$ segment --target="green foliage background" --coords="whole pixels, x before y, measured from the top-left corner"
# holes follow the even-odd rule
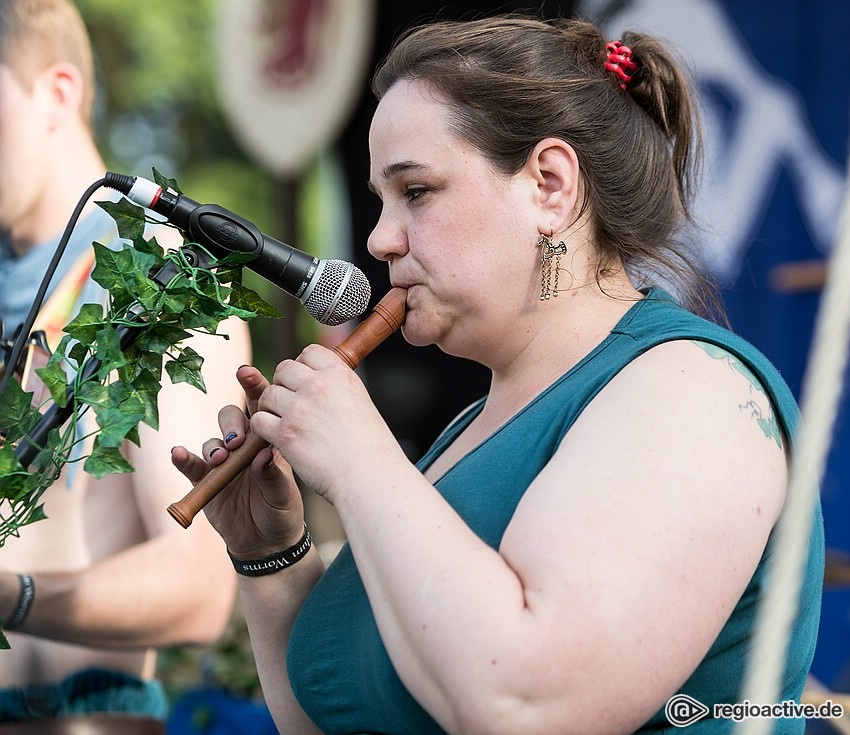
[[[141,4],[122,0],[75,0],[92,36],[98,88],[95,112],[95,133],[109,170],[149,178],[153,167],[180,183],[181,190],[196,201],[218,203],[256,224],[261,230],[286,242],[293,227],[292,202],[294,182],[280,182],[248,158],[231,135],[219,105],[215,84],[214,0],[149,0]],[[287,350],[294,349],[288,318],[297,302],[247,270],[244,283],[288,315],[284,322],[263,320],[251,325],[255,346],[280,345]],[[271,371],[282,355],[256,349],[255,362],[264,372]]]

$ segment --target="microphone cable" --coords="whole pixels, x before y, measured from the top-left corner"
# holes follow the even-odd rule
[[[34,324],[42,305],[52,278],[67,247],[70,237],[83,209],[96,190],[105,185],[107,181],[103,178],[90,185],[82,195],[71,216],[61,237],[31,305],[30,309],[14,341],[0,384],[0,395],[2,395],[9,380],[13,375],[22,353],[29,339],[30,331]]]

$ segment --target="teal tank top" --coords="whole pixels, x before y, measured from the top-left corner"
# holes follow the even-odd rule
[[[754,347],[732,333],[681,308],[662,291],[655,289],[631,308],[602,343],[439,479],[435,486],[468,525],[488,544],[496,549],[522,495],[556,451],[564,435],[591,400],[626,365],[651,347],[670,340],[698,340],[719,345],[745,362],[769,392],[787,435],[793,436],[798,410],[792,394],[776,369]],[[387,735],[441,735],[445,732],[415,701],[397,677],[382,642],[350,549],[345,545],[299,610],[286,654],[287,668],[293,691],[303,709],[326,735],[380,734]],[[764,582],[765,564],[772,551],[772,536],[759,566],[725,627],[700,665],[680,691],[707,705],[738,702],[755,611]],[[823,566],[823,525],[819,501],[813,515],[813,528],[801,593],[800,613],[793,630],[782,687],[782,700],[799,700],[814,652],[819,619]],[[441,435],[416,466],[423,471],[482,409],[483,398]],[[690,731],[702,735],[731,731],[732,721],[708,718],[690,726]],[[804,720],[777,720],[775,734],[803,733]],[[659,733],[670,727],[661,709],[639,732]]]

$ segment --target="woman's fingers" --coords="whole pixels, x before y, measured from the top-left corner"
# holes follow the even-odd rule
[[[177,446],[171,449],[171,457],[172,463],[193,485],[200,481],[207,473],[209,469],[209,465],[205,461],[182,446]]]
[[[251,469],[257,479],[266,481],[280,478],[280,471],[274,460],[274,454],[270,446],[259,451],[251,462]]]
[[[257,409],[257,403],[265,390],[268,386],[269,382],[262,374],[259,370],[252,366],[245,365],[240,367],[236,373],[236,377],[245,392],[247,406],[249,414],[253,414]]]
[[[242,445],[249,425],[249,421],[243,409],[233,405],[224,406],[219,412],[218,419],[224,446],[229,450],[235,449]],[[254,405],[254,413],[258,409]]]
[[[207,473],[211,467],[219,465],[227,459],[229,453],[225,441],[219,438],[212,438],[203,443],[200,457],[194,454],[182,446],[176,446],[172,448],[171,453],[172,464],[194,484],[201,480]],[[269,462],[271,458],[267,457],[265,462]]]
[[[213,438],[206,441],[202,448],[202,455],[211,466],[217,466],[227,459],[228,453],[225,448],[224,442],[220,439]]]

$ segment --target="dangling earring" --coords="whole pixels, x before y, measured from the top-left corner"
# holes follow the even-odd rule
[[[556,245],[552,242],[551,237],[541,233],[538,244],[541,248],[541,289],[540,300],[548,300],[553,293],[556,298],[558,293],[560,262],[560,256],[567,253],[567,246],[562,240]],[[552,283],[552,258],[555,258],[554,269],[554,286]]]

